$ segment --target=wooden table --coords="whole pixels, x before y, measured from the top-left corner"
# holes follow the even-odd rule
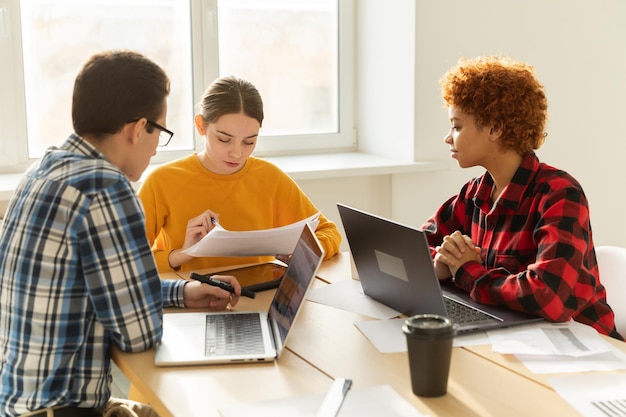
[[[502,355],[491,352],[490,346],[453,349],[448,392],[445,396],[434,398],[419,398],[411,392],[407,353],[381,354],[354,325],[355,321],[369,320],[364,316],[307,300],[286,345],[287,349],[274,364],[242,364],[159,368],[154,365],[154,350],[136,354],[113,351],[114,360],[129,379],[138,398],[153,405],[161,417],[175,416],[186,417],[219,415],[217,408],[227,404],[326,393],[333,378],[341,377],[351,378],[355,389],[388,384],[420,412],[432,416],[464,416],[475,417],[576,415],[576,411],[550,387],[545,376],[533,375],[511,355]],[[318,273],[317,286],[352,278],[350,255],[342,252],[323,264]],[[236,310],[267,309],[274,291],[265,291],[253,300],[242,298]],[[616,341],[616,345],[626,350],[625,344]]]
[[[278,362],[268,363],[198,366],[158,367],[154,365],[155,350],[151,349],[140,353],[123,352],[115,347],[112,351],[112,358],[131,383],[129,398],[151,404],[161,417],[177,416],[186,417],[200,416],[207,417],[220,416],[217,407],[231,403],[283,398],[293,396],[322,393],[327,391],[332,379],[289,350],[285,350]],[[259,293],[254,300],[242,297],[236,309],[243,310],[268,309],[274,291]],[[165,314],[174,314],[189,311],[203,311],[198,309],[166,309]],[[178,275],[168,274],[161,277],[167,279],[182,279]]]

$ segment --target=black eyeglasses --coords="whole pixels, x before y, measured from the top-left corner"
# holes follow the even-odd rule
[[[161,147],[167,146],[172,138],[174,133],[166,128],[157,123],[151,121],[146,118],[147,124],[148,124],[160,130],[158,146]],[[136,119],[128,122],[129,123],[133,123],[138,121],[140,119]]]
[[[174,133],[166,128],[158,124],[147,119],[147,123],[160,130],[158,147],[162,147],[167,146],[168,142],[169,143],[172,138]]]

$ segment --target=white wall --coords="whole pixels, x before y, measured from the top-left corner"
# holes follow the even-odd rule
[[[583,185],[590,203],[595,245],[612,244],[626,246],[626,229],[620,217],[626,210],[626,194],[624,190],[626,143],[626,24],[626,3],[622,0],[527,0],[522,2],[497,0],[451,0],[445,1],[417,0],[359,0],[357,26],[358,98],[358,134],[363,149],[402,159],[412,154],[417,159],[437,159],[449,161],[450,169],[438,172],[369,177],[299,181],[301,185],[317,205],[332,219],[339,222],[334,204],[341,201],[417,227],[446,198],[457,192],[463,182],[483,171],[479,169],[461,170],[450,158],[442,140],[450,125],[439,95],[438,79],[459,57],[503,53],[532,64],[546,89],[549,103],[548,138],[538,154],[543,161],[568,171]]]
[[[418,227],[444,199],[456,193],[467,179],[480,173],[480,169],[462,170],[450,159],[442,138],[450,126],[439,95],[438,79],[461,56],[504,53],[534,65],[548,95],[550,116],[547,142],[537,153],[543,161],[568,171],[581,182],[589,198],[596,245],[612,244],[626,247],[626,228],[620,217],[626,210],[626,194],[624,190],[626,143],[626,42],[626,0],[446,0],[357,0],[357,7],[357,126],[361,150],[403,160],[449,160],[449,169],[437,172],[298,181],[304,190],[324,213],[341,227],[335,203],[342,202]]]

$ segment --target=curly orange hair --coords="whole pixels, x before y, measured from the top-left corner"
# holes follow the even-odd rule
[[[522,155],[540,147],[544,142],[546,135],[544,131],[547,120],[547,101],[543,88],[536,78],[534,67],[505,56],[489,56],[470,59],[461,58],[456,66],[450,69],[440,80],[442,96],[446,107],[453,106],[474,117],[479,127],[492,125],[501,130],[501,145],[506,148],[512,148]]]

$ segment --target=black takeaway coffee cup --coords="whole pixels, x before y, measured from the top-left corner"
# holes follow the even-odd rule
[[[446,394],[453,342],[455,331],[452,323],[447,317],[431,314],[423,314],[409,317],[403,326],[403,332],[406,337],[412,388],[414,395],[426,397],[436,397]]]

